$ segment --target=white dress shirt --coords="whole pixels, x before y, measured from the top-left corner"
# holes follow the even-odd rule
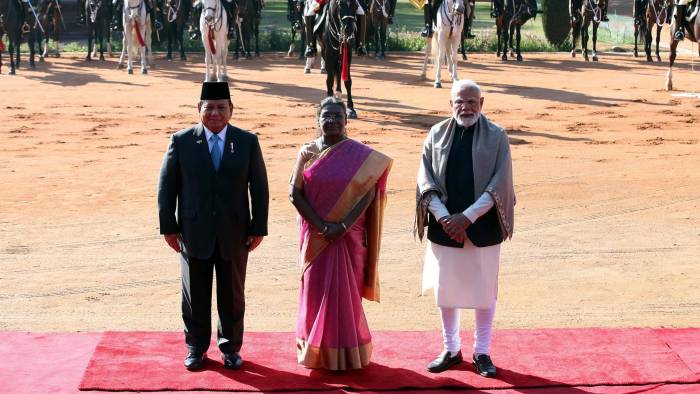
[[[490,193],[484,192],[479,199],[461,213],[473,223],[480,217],[489,211],[494,205],[494,201]],[[451,215],[436,193],[430,193],[431,198],[429,202],[428,208],[437,220],[449,215]]]

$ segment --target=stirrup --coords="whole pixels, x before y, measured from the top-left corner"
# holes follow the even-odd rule
[[[307,47],[304,56],[308,58],[314,57],[316,53],[316,49],[312,46],[311,45],[307,45]]]
[[[674,40],[677,41],[683,41],[685,37],[685,35],[682,29],[680,29],[674,33]]]

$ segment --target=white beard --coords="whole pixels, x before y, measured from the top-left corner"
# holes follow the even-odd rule
[[[480,116],[480,114],[474,114],[476,115],[466,118],[468,117],[454,117],[455,120],[458,125],[467,128],[472,126],[477,123],[478,120]]]

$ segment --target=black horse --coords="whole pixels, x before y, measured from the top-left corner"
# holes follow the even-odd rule
[[[294,50],[296,33],[300,34],[300,40],[299,59],[304,59],[304,52],[306,45],[305,27],[303,14],[305,5],[305,0],[288,0],[287,19],[291,24],[291,41],[288,53],[288,56],[292,56]]]
[[[380,60],[384,60],[387,40],[387,31],[389,20],[393,16],[396,0],[371,0],[369,7],[367,19],[367,51],[369,52],[370,43],[374,47],[375,57]]]
[[[460,51],[463,60],[467,60],[467,56],[465,44],[465,40],[470,39],[475,37],[472,33],[472,28],[474,16],[475,8],[475,0],[469,0],[465,1],[464,14],[464,24],[460,41]]]
[[[164,33],[167,39],[167,51],[166,60],[172,60],[172,49],[174,41],[179,46],[180,54],[180,60],[186,60],[183,37],[185,24],[188,19],[192,5],[190,0],[163,0],[162,8],[164,27]]]
[[[261,5],[260,0],[238,0],[237,7],[238,16],[240,21],[239,32],[239,36],[234,54],[235,59],[239,59],[239,54],[244,55],[246,59],[251,59],[251,36],[254,36],[255,42],[255,56],[260,56],[259,47],[259,27],[261,19]],[[243,46],[242,50],[239,46]]]
[[[634,30],[634,57],[638,57],[638,41],[643,40],[646,36],[646,31],[647,27],[646,20],[646,13],[648,2],[648,0],[634,0],[633,8]]]
[[[30,52],[30,57],[29,62],[30,68],[35,68],[35,45],[36,39],[35,18],[29,6],[25,7],[21,0],[6,0],[0,7],[0,13],[3,17],[3,23],[5,31],[8,37],[8,50],[10,58],[10,68],[9,75],[15,75],[16,69],[20,67],[20,46],[23,34],[27,35]]]
[[[323,26],[316,31],[316,37],[321,46],[322,57],[325,63],[327,74],[326,78],[327,96],[333,96],[333,86],[335,82],[337,96],[341,95],[341,81],[343,79],[347,93],[347,117],[353,119],[358,117],[354,107],[351,90],[352,80],[350,73],[350,69],[356,31],[355,24],[357,4],[356,0],[329,0],[323,16]]]
[[[104,63],[104,40],[109,37],[110,22],[112,18],[112,5],[111,0],[86,0],[85,5],[86,9],[85,13],[86,17],[86,23],[88,31],[88,47],[86,61],[92,61],[93,39],[99,46],[99,61]]]
[[[515,43],[516,61],[523,61],[520,49],[521,39],[521,26],[530,19],[535,17],[537,13],[537,4],[535,0],[506,0],[503,12],[503,21],[504,25],[502,29],[502,39],[504,43],[510,43],[515,33]],[[504,51],[501,58],[505,62],[508,58],[506,51]]]

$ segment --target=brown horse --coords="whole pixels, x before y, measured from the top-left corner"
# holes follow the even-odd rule
[[[687,33],[685,37],[697,43],[698,53],[700,56],[700,19],[699,15],[700,2],[696,2],[695,6],[688,13],[688,15],[693,15],[692,19],[686,20],[683,27]],[[669,67],[667,75],[666,88],[668,90],[673,90],[672,75],[672,68],[677,55],[677,48],[679,41],[674,40],[674,34],[678,21],[674,19],[671,24],[670,33],[670,38],[671,42],[670,49]]]
[[[371,0],[369,7],[369,11],[367,27],[367,44],[371,43],[375,50],[375,58],[381,60],[385,60],[385,51],[387,40],[387,30],[389,19],[393,14],[396,0]],[[367,49],[369,50],[369,45]]]
[[[577,35],[580,36],[583,56],[586,61],[589,61],[588,51],[589,27],[592,23],[592,61],[598,61],[597,50],[597,31],[605,8],[607,0],[570,0],[570,9],[572,25],[573,48],[571,53],[573,58],[575,56]]]
[[[530,19],[535,17],[537,13],[537,3],[533,0],[506,0],[502,15],[503,17],[502,22],[501,33],[504,45],[507,43],[513,48],[513,38],[515,35],[515,52],[517,61],[523,61],[520,49],[521,39],[521,26]],[[506,61],[508,58],[505,48],[500,60]]]
[[[634,0],[633,9],[634,33],[634,57],[638,57],[638,42],[645,38],[646,36],[647,25],[646,20],[646,11],[649,0]]]
[[[667,0],[648,0],[648,4],[646,12],[646,22],[645,49],[648,63],[653,61],[651,54],[652,40],[652,30],[656,25],[656,43],[655,52],[657,61],[661,62],[661,58],[659,52],[659,46],[663,25],[667,22],[671,9],[671,3]]]
[[[63,17],[61,5],[59,0],[40,0],[37,7],[38,20],[41,25],[41,31],[37,35],[38,51],[40,54],[40,61],[44,61],[44,57],[48,56],[49,40],[53,39],[55,47],[54,55],[60,58],[61,46],[61,34],[63,26]],[[42,41],[44,41],[44,47],[42,51]]]

